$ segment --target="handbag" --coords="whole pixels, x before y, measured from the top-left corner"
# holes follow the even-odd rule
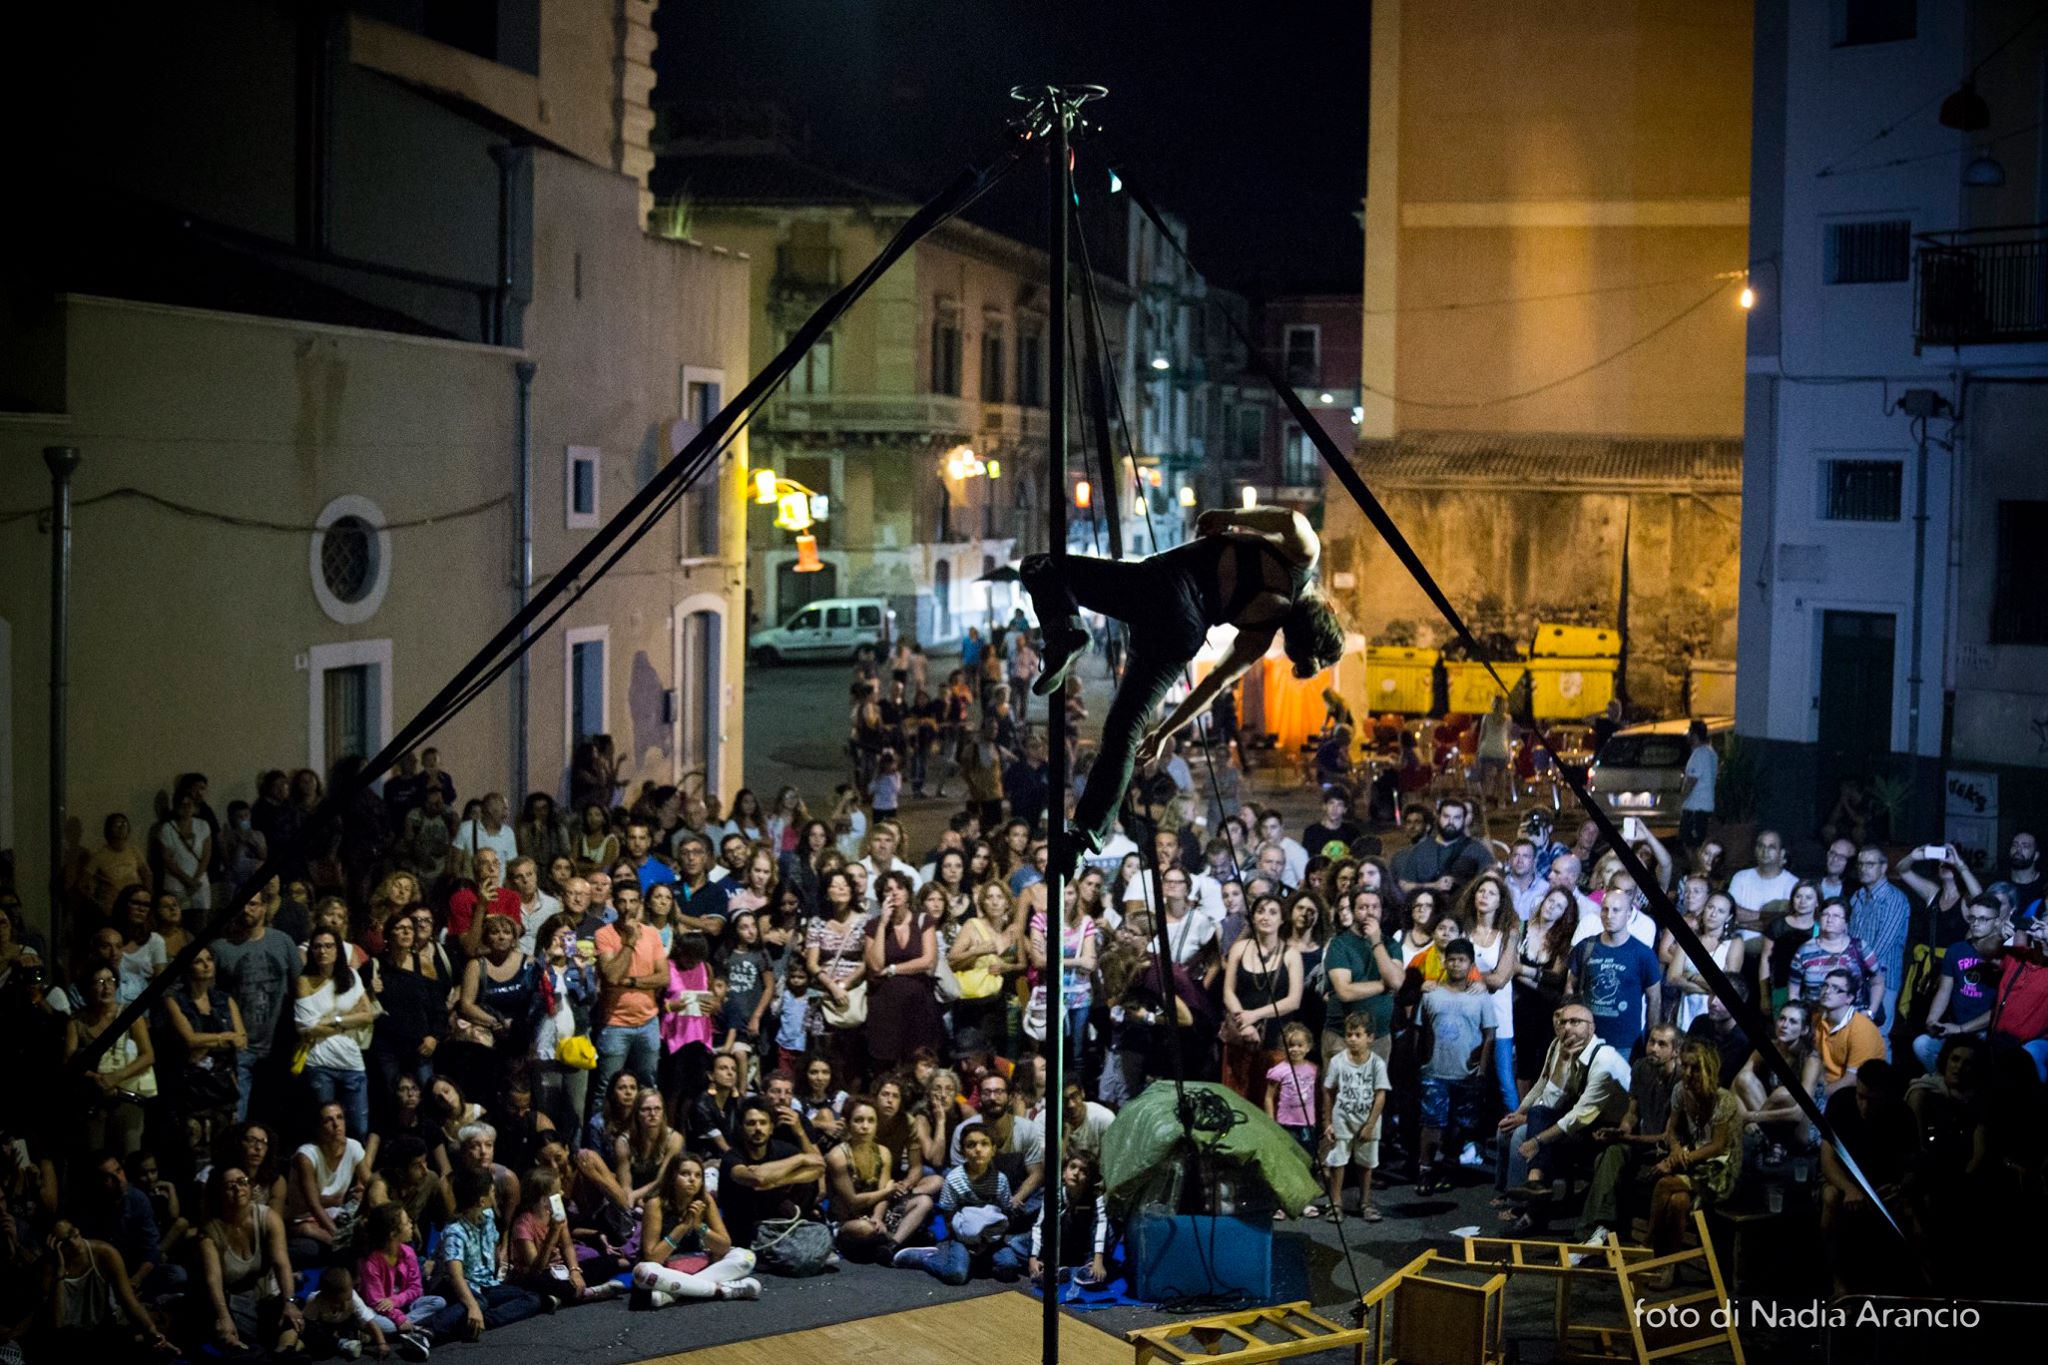
[[[833,1029],[858,1028],[864,1024],[867,1016],[867,981],[862,981],[844,991],[848,999],[842,1007],[827,993],[822,1004],[821,1014],[826,1024]],[[844,941],[833,957],[834,966],[843,961],[846,954]]]
[[[130,1034],[123,1032],[100,1058],[96,1070],[103,1075],[114,1073],[132,1064],[138,1058],[138,1050]],[[104,1097],[103,1102],[109,1104],[125,1099],[139,1102],[156,1098],[158,1093],[154,1066],[120,1084],[115,1096]]]
[[[560,1063],[576,1070],[595,1070],[598,1058],[594,1044],[590,1038],[580,1035],[572,1035],[558,1039],[555,1049],[555,1058]]]
[[[772,1274],[792,1278],[813,1276],[823,1273],[833,1252],[833,1235],[825,1225],[797,1217],[763,1220],[758,1227],[753,1247],[758,1268]]]
[[[935,999],[942,1004],[949,1004],[962,999],[962,986],[956,973],[949,962],[947,953],[942,946],[935,959],[933,975],[933,991]]]
[[[1034,1040],[1043,1041],[1046,1035],[1047,1023],[1047,991],[1045,985],[1033,986],[1025,1007],[1022,1024],[1024,1032]]]
[[[981,1000],[991,998],[999,994],[1003,987],[1003,973],[984,964],[995,954],[984,953],[978,956],[970,967],[954,973],[958,993],[956,998],[963,1000]],[[970,921],[976,928],[963,928],[962,933],[981,932],[978,921]]]
[[[827,995],[821,1012],[827,1025],[835,1029],[845,1029],[858,1028],[864,1024],[867,1016],[867,999],[868,983],[863,981],[846,989],[847,1002],[843,1007]]]
[[[204,1063],[189,1065],[183,1070],[181,1082],[185,1107],[195,1111],[207,1111],[235,1105],[240,1097],[239,1077],[232,1063],[223,1064],[216,1058],[210,1056]]]

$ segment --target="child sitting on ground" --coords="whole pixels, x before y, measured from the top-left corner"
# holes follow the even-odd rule
[[[540,1165],[529,1172],[522,1185],[522,1205],[512,1227],[511,1265],[513,1282],[534,1293],[553,1306],[600,1301],[617,1296],[621,1287],[610,1278],[589,1284],[581,1272],[558,1176],[553,1169]]]
[[[455,1171],[450,1179],[455,1216],[444,1230],[439,1252],[449,1302],[429,1323],[435,1340],[477,1340],[485,1330],[525,1320],[545,1310],[537,1296],[505,1280],[507,1253],[498,1229],[493,1178],[487,1169],[467,1165]]]
[[[939,1197],[939,1210],[948,1217],[948,1238],[936,1247],[904,1248],[896,1253],[891,1263],[899,1268],[923,1268],[946,1284],[963,1284],[977,1271],[1005,1281],[1016,1279],[1027,1263],[1028,1234],[1011,1235],[1010,1222],[1017,1212],[1008,1178],[996,1168],[994,1139],[986,1127],[977,1124],[960,1134],[961,1163],[949,1171]]]
[[[444,1297],[424,1294],[421,1267],[413,1245],[415,1229],[408,1211],[397,1203],[375,1205],[366,1217],[363,1239],[368,1249],[357,1264],[358,1282],[382,1332],[400,1337],[396,1345],[401,1355],[409,1359],[408,1337],[425,1344],[425,1323],[447,1305]]]
[[[706,1168],[700,1157],[686,1152],[675,1159],[659,1191],[645,1202],[641,1240],[643,1260],[634,1267],[631,1306],[637,1309],[658,1309],[682,1299],[759,1299],[762,1286],[754,1275],[755,1257],[751,1250],[733,1247],[715,1198],[706,1188]]]
[[[345,1265],[336,1265],[323,1272],[318,1288],[305,1305],[303,1312],[306,1345],[314,1358],[336,1355],[351,1361],[364,1354],[366,1338],[370,1356],[383,1360],[391,1351],[373,1313],[357,1293],[353,1272]],[[410,1355],[413,1360],[424,1355]]]
[[[1107,1199],[1100,1186],[1099,1170],[1093,1157],[1076,1153],[1065,1160],[1058,1195],[1062,1272],[1070,1270],[1076,1282],[1105,1285],[1111,1279],[1106,1257],[1110,1236]],[[1047,1205],[1043,1205],[1032,1229],[1026,1275],[1035,1282],[1042,1273],[1042,1242]]]
[[[1386,1063],[1373,1052],[1370,1018],[1362,1012],[1347,1016],[1344,1028],[1345,1050],[1331,1058],[1324,1072],[1323,1089],[1331,1097],[1324,1123],[1330,1216],[1343,1218],[1342,1193],[1346,1166],[1359,1168],[1360,1201],[1359,1216],[1366,1222],[1379,1222],[1383,1217],[1371,1201],[1372,1174],[1379,1162],[1378,1150],[1381,1121],[1391,1083]]]

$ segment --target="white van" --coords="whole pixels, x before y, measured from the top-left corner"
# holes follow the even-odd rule
[[[814,601],[795,612],[783,624],[753,632],[748,643],[750,659],[759,666],[774,666],[786,661],[850,659],[861,645],[871,645],[878,656],[890,648],[895,614],[883,598],[831,598]]]

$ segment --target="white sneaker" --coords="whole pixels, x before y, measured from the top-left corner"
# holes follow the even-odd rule
[[[1464,1145],[1457,1163],[1462,1167],[1471,1168],[1477,1168],[1485,1165],[1485,1158],[1481,1155],[1476,1142],[1469,1142]]]
[[[677,1296],[666,1291],[658,1290],[647,1290],[648,1299],[652,1307],[657,1310],[669,1306],[677,1301]]]
[[[737,1299],[756,1300],[761,1297],[762,1286],[758,1278],[748,1277],[719,1285],[718,1297],[725,1299]]]
[[[362,1342],[352,1338],[340,1340],[336,1344],[336,1351],[342,1360],[356,1360],[362,1355]]]
[[[1604,1246],[1609,1235],[1609,1230],[1603,1226],[1596,1225],[1592,1235],[1579,1244],[1596,1250],[1570,1254],[1567,1259],[1570,1266],[1577,1267],[1594,1257]]]

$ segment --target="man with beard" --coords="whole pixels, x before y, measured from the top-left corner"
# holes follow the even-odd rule
[[[982,1078],[977,1088],[977,1116],[962,1123],[955,1131],[950,1150],[951,1163],[958,1166],[964,1159],[960,1143],[963,1133],[977,1127],[987,1128],[995,1140],[997,1168],[1008,1177],[1014,1206],[1022,1211],[1035,1212],[1043,1190],[1045,1166],[1043,1131],[1040,1122],[1011,1114],[1008,1079],[992,1072]]]
[[[303,966],[299,950],[289,937],[268,928],[268,907],[260,896],[245,904],[228,937],[213,942],[212,949],[217,965],[217,980],[239,1007],[248,1043],[236,1051],[237,1085],[236,1122],[247,1119],[253,1072],[269,1058],[278,1037],[280,1021],[289,1011],[294,981]]]
[[[1633,1063],[1627,1108],[1617,1125],[1595,1128],[1591,1137],[1600,1149],[1593,1166],[1576,1236],[1591,1245],[1605,1242],[1609,1227],[1622,1225],[1622,1196],[1635,1188],[1637,1176],[1653,1164],[1662,1143],[1679,1074],[1678,1034],[1675,1025],[1660,1022],[1647,1033],[1644,1056]]]
[[[1554,1037],[1541,1072],[1543,1080],[1525,1094],[1520,1105],[1499,1121],[1498,1189],[1527,1203],[1523,1214],[1509,1227],[1508,1236],[1525,1236],[1541,1227],[1551,1201],[1550,1177],[1566,1175],[1586,1157],[1595,1131],[1618,1121],[1626,1110],[1632,1078],[1626,1051],[1597,1036],[1594,1013],[1583,999],[1568,996],[1553,1014]]]
[[[740,1105],[740,1142],[720,1162],[718,1201],[733,1246],[751,1248],[762,1221],[807,1213],[827,1168],[794,1109],[786,1105],[779,1113],[764,1097],[750,1097]],[[778,1128],[795,1133],[795,1143],[774,1136]]]
[[[2039,868],[2039,845],[2037,837],[2030,831],[2015,832],[2009,846],[2007,866],[2002,878],[2013,887],[2017,905],[2016,919],[2021,922],[2035,918],[2043,908],[2044,896],[2048,896],[2048,884]]]
[[[1472,808],[1463,799],[1449,796],[1438,803],[1435,837],[1420,840],[1394,857],[1390,866],[1405,896],[1420,890],[1431,889],[1453,900],[1462,884],[1494,864],[1493,854],[1482,844],[1467,833]]]

